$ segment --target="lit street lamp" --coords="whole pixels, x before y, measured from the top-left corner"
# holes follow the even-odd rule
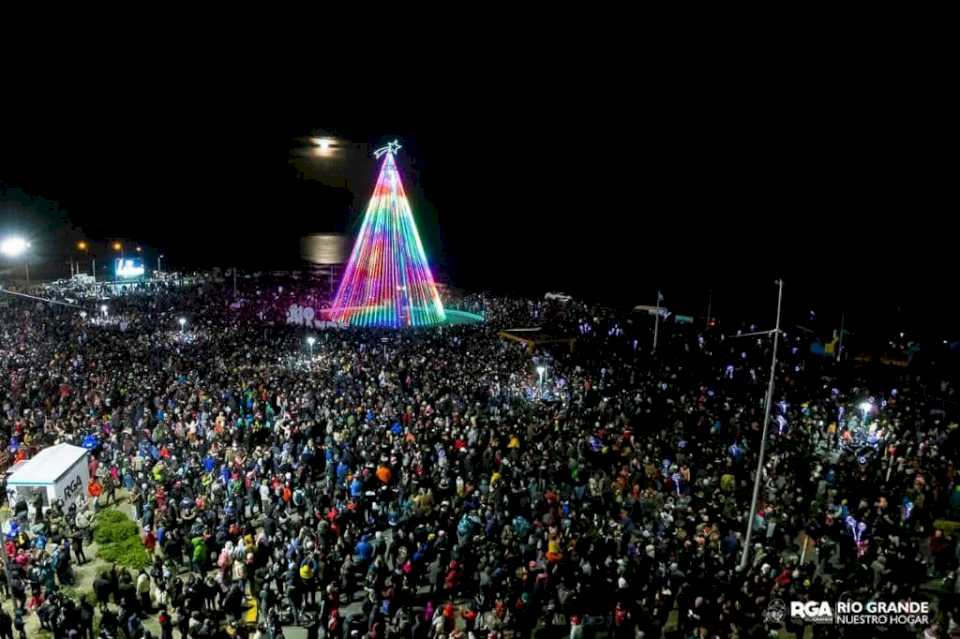
[[[107,317],[108,313],[108,310],[107,305],[103,304],[104,305],[101,305],[100,309],[104,317]]]
[[[315,146],[316,151],[315,152],[317,156],[326,157],[331,155],[334,139],[327,137],[320,137],[316,138],[312,138],[311,141]]]
[[[311,358],[313,355],[313,349],[316,339],[316,338],[312,336],[308,336],[306,341],[307,341],[310,351]]]
[[[26,254],[31,245],[29,242],[22,237],[17,236],[14,236],[3,239],[0,243],[0,253],[8,257],[15,258]],[[25,275],[28,286],[30,281],[29,270],[29,263],[26,258],[24,262],[25,268]]]
[[[89,243],[83,240],[81,240],[76,243],[77,250],[83,253],[87,253],[89,247]],[[92,274],[95,279],[96,273],[96,262],[95,258],[91,258],[92,260]],[[79,274],[79,263],[77,266],[77,271]]]
[[[181,334],[183,331],[187,321],[185,317],[180,317],[178,320],[180,326]]]
[[[1,253],[9,257],[18,257],[27,251],[30,247],[30,243],[21,237],[15,236],[4,239],[0,244],[0,253]]]
[[[537,365],[536,370],[539,376],[539,384],[542,389],[544,379],[544,375],[546,371],[546,367],[542,365]]]

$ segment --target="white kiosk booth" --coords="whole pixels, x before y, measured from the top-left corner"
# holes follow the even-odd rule
[[[87,462],[87,449],[64,443],[45,448],[24,463],[19,465],[7,479],[7,499],[11,507],[20,499],[24,499],[32,512],[34,502],[38,494],[42,497],[43,507],[47,507],[56,500],[60,500],[65,508],[79,496],[85,499],[89,476],[89,468]]]

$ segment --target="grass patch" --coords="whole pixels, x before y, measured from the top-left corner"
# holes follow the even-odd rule
[[[94,534],[94,539],[98,545],[103,545],[121,542],[133,536],[140,536],[137,524],[126,515],[118,510],[111,509],[101,512],[96,519]]]
[[[118,510],[108,510],[103,512],[98,516],[94,532],[94,538],[98,545],[97,557],[105,561],[137,570],[149,566],[152,560],[140,537],[137,524],[126,515]]]

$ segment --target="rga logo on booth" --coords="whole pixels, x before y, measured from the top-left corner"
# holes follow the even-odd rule
[[[812,623],[834,623],[834,613],[829,603],[825,601],[820,602],[814,601],[800,602],[802,601],[790,601],[790,615],[792,619]]]
[[[66,503],[70,503],[83,487],[82,477],[78,474],[64,489],[64,500]]]

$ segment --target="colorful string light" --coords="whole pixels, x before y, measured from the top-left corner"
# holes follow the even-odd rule
[[[867,527],[866,523],[862,521],[858,521],[851,515],[846,517],[845,522],[855,540],[856,544],[858,557],[862,557],[866,553],[867,547],[867,540],[863,540],[862,536]]]
[[[426,326],[444,322],[445,312],[416,227],[411,208],[404,191],[394,157],[400,145],[395,141],[375,152],[375,156],[383,159],[379,175],[361,227],[331,309],[331,320],[356,326],[384,327]]]
[[[681,496],[681,487],[682,475],[679,473],[674,473],[670,476],[673,482],[676,490],[677,496]]]
[[[902,503],[902,520],[905,522],[909,520],[913,510],[914,506],[913,502],[907,497],[904,497]]]

